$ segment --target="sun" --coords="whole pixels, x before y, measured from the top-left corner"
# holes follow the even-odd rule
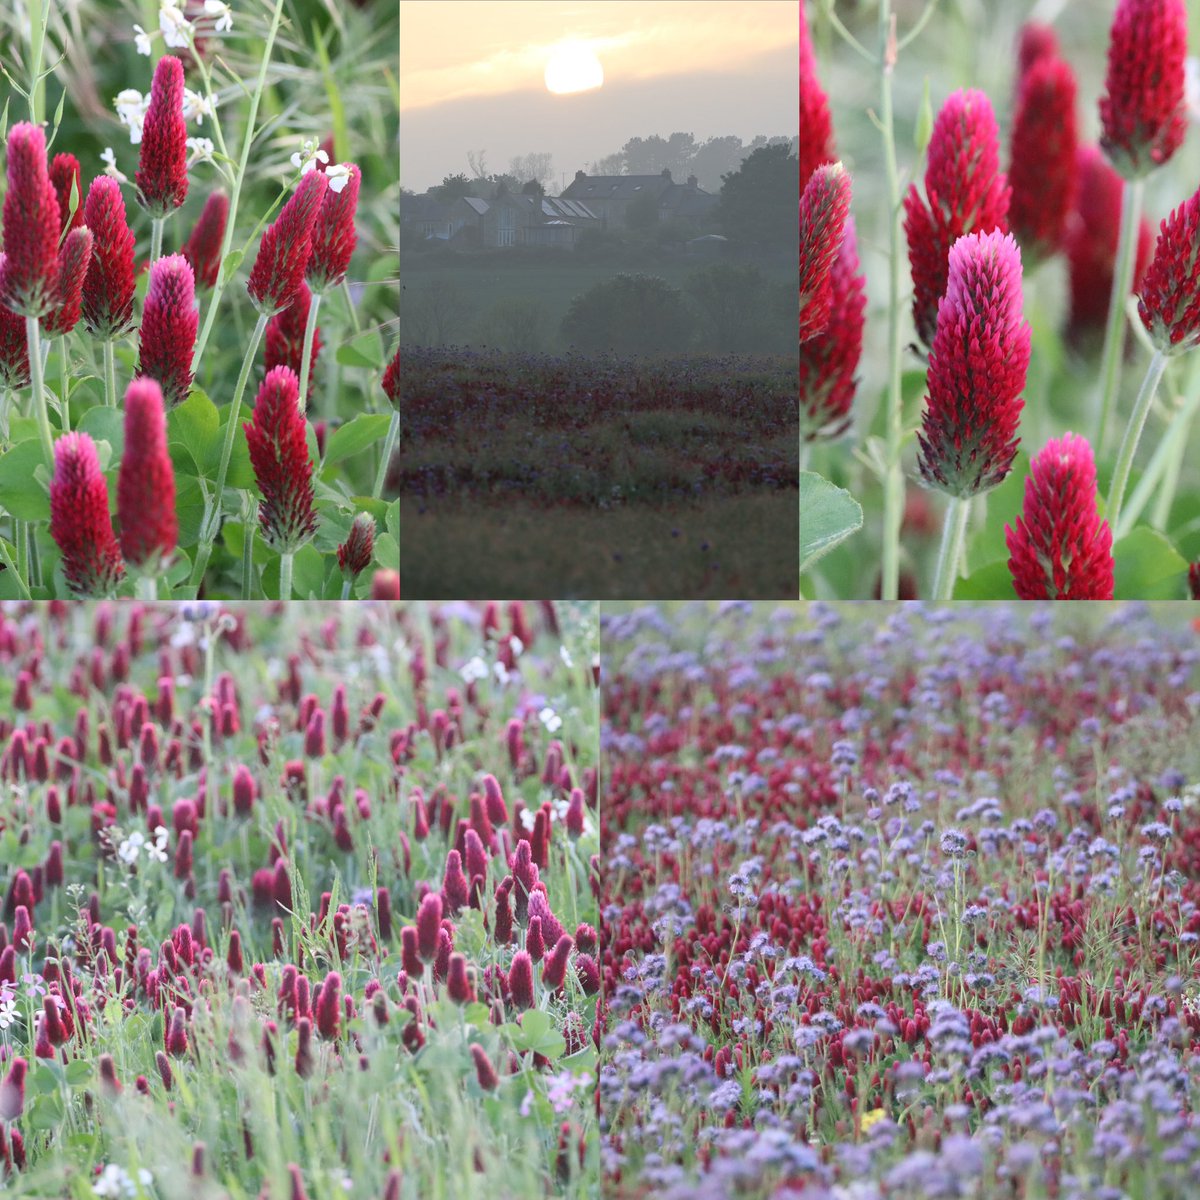
[[[600,88],[604,81],[603,67],[592,49],[583,42],[568,41],[558,45],[552,50],[545,69],[545,81],[548,91],[557,94],[575,93]]]

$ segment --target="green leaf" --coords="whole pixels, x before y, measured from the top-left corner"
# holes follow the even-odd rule
[[[1114,599],[1181,600],[1186,597],[1188,563],[1164,535],[1145,526],[1140,526],[1114,545]]]
[[[969,568],[990,564],[1001,559],[1006,561],[1009,554],[1004,530],[1006,525],[1014,525],[1022,510],[1025,481],[1030,469],[1029,454],[1022,449],[1015,458],[1011,471],[1000,485],[972,503],[985,505],[986,518],[982,528],[973,531],[969,536],[967,547],[967,563]]]
[[[863,509],[849,493],[812,472],[801,471],[799,477],[800,545],[800,573],[804,572],[823,555],[863,526]]]
[[[78,422],[77,429],[88,434],[98,443],[102,441],[109,443],[118,460],[123,453],[124,439],[124,424],[122,410],[101,405],[90,408]]]
[[[293,569],[293,598],[302,599],[322,599],[327,565],[326,558],[309,542],[295,553]]]
[[[59,1085],[59,1078],[46,1064],[39,1064],[32,1074],[32,1082],[34,1091],[40,1095],[51,1094],[57,1092]]]
[[[244,257],[244,252],[241,248],[231,251],[226,257],[223,263],[223,278],[227,280],[233,277]]]
[[[65,1077],[68,1084],[73,1085],[78,1085],[86,1082],[92,1078],[93,1070],[91,1063],[81,1059],[75,1059],[67,1065],[65,1071]]]
[[[217,408],[204,392],[198,389],[192,391],[187,399],[170,411],[167,418],[168,442],[181,445],[187,449],[200,473],[207,475],[218,467],[220,459],[220,418]]]
[[[28,1127],[36,1131],[47,1131],[55,1129],[64,1116],[64,1110],[60,1095],[42,1095],[33,1105],[27,1119]]]
[[[0,457],[0,507],[19,520],[35,522],[48,520],[50,514],[48,490],[35,478],[35,471],[44,464],[41,440],[33,439],[15,445]]]
[[[1010,599],[1015,598],[1015,592],[1006,559],[991,562],[975,571],[965,578],[957,579],[953,593],[953,599],[987,600]]]
[[[382,337],[377,329],[371,329],[339,347],[336,354],[336,360],[340,365],[352,367],[364,367],[376,369],[382,366],[384,359]]]
[[[551,1059],[560,1057],[564,1053],[566,1046],[565,1039],[553,1026],[548,1015],[538,1009],[530,1009],[523,1014],[520,1025],[513,1036],[514,1045],[521,1050],[529,1050]]]
[[[347,423],[334,430],[327,442],[324,464],[328,467],[360,452],[369,446],[382,441],[386,434],[390,419],[386,414],[363,414],[357,416]]]

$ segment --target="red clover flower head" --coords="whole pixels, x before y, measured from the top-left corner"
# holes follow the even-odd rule
[[[443,911],[442,899],[439,893],[428,893],[422,900],[418,908],[416,923],[418,956],[425,963],[431,962],[436,958]]]
[[[1153,257],[1141,281],[1138,309],[1142,321],[1156,347],[1167,354],[1179,354],[1200,343],[1200,201],[1199,190],[1162,221]]]
[[[370,565],[374,549],[375,519],[368,513],[358,513],[355,518],[345,541],[338,546],[337,553],[339,568],[345,577],[352,580]]]
[[[853,217],[847,219],[842,244],[829,274],[830,318],[825,333],[800,344],[801,436],[808,440],[838,437],[848,426],[856,386],[855,375],[861,354],[866,299],[864,277],[860,274]]]
[[[1013,527],[1005,526],[1006,541],[1010,552],[1009,566],[1018,598],[1029,600],[1112,600],[1114,585],[1111,529],[1098,515],[1096,473],[1092,450],[1086,439],[1068,432],[1062,439],[1051,439],[1033,461],[1026,481],[1022,515]]]
[[[400,351],[398,346],[395,354],[386,367],[382,379],[382,388],[395,410],[399,412],[399,403],[400,383],[399,379],[400,363]]]
[[[1077,181],[1076,80],[1070,65],[1058,58],[1050,56],[1039,58],[1021,78],[1011,138],[1011,160],[1008,175],[1012,190],[1008,216],[1010,225],[1027,258],[1045,258],[1055,253],[1061,244],[1066,221],[1074,203]]]
[[[152,379],[133,379],[125,393],[125,439],[118,479],[118,514],[121,526],[120,543],[125,558],[130,564],[154,566],[170,556],[176,547],[178,531],[173,467],[168,453],[163,398],[159,385]]]
[[[1182,143],[1186,129],[1185,83],[1185,59],[1187,51],[1187,14],[1184,0],[1118,0],[1110,35],[1105,93],[1098,102],[1102,129],[1101,145],[1118,172],[1127,179],[1140,178],[1167,161]]]
[[[1056,32],[1052,26],[1030,21],[1023,25],[1018,36],[1018,81],[1042,58],[1059,58],[1059,43]]]
[[[221,263],[221,252],[229,211],[229,198],[223,190],[217,189],[210,194],[190,235],[180,251],[194,269],[197,288],[210,289],[216,284]]]
[[[54,187],[59,207],[60,221],[60,234],[84,224],[83,206],[84,202],[81,178],[81,167],[76,157],[68,152],[55,155],[49,166],[49,176]],[[75,212],[71,213],[72,192],[74,194]]]
[[[317,521],[314,505],[313,467],[309,456],[305,420],[299,409],[299,380],[288,367],[277,367],[269,371],[257,394],[252,421],[243,425],[247,439],[251,463],[262,498],[260,509],[260,526],[268,544],[282,551],[292,552],[316,531]]]
[[[799,339],[802,344],[824,331],[829,322],[832,304],[830,273],[841,246],[851,198],[851,181],[843,165],[839,162],[822,166],[815,170],[801,196],[799,211],[800,242],[799,292],[800,296]]]
[[[124,574],[124,566],[109,514],[107,485],[98,460],[95,444],[87,433],[64,434],[55,444],[55,468],[50,487],[50,532],[62,552],[64,574],[72,590],[81,595],[103,595],[111,592]]]
[[[905,198],[905,224],[914,289],[913,316],[919,337],[926,346],[931,346],[937,323],[939,300],[946,291],[949,249],[964,233],[1005,231],[1011,189],[999,167],[998,129],[991,102],[983,92],[975,89],[952,92],[936,118],[928,150],[928,161],[924,180],[926,200],[922,201],[913,183]]]
[[[50,336],[61,336],[71,331],[80,320],[83,290],[93,255],[93,236],[90,230],[82,226],[69,231],[60,248],[57,305],[42,321],[43,330]]]
[[[937,325],[929,358],[928,401],[919,438],[919,468],[926,483],[955,497],[970,497],[994,487],[1009,474],[1018,444],[1017,430],[1030,351],[1030,328],[1021,315],[1022,298],[1020,252],[1011,234],[996,232],[965,235],[950,248],[948,288],[939,305]]]
[[[299,376],[302,364],[303,341],[312,299],[308,285],[302,281],[291,304],[270,318],[265,329],[265,366],[268,371],[277,366],[288,366]],[[314,332],[311,354],[307,399],[311,399],[316,381],[316,368],[321,348],[320,327],[316,326]]]
[[[4,275],[0,285],[0,299],[18,315],[40,317],[50,312],[57,302],[58,262],[58,244],[61,226],[58,201],[48,172],[44,131],[39,127],[22,121],[9,130],[7,146],[7,190],[3,207],[3,242],[6,254]]]
[[[150,275],[140,332],[138,376],[158,380],[168,407],[176,406],[187,397],[193,379],[192,364],[198,325],[198,315],[195,303],[193,270],[183,255],[175,254],[158,259],[150,265]]]
[[[534,1006],[534,988],[531,956],[525,950],[520,950],[515,953],[512,961],[508,980],[510,993],[514,1006],[521,1011]]]
[[[184,70],[179,58],[168,55],[160,59],[154,73],[149,104],[144,121],[138,170],[135,175],[139,203],[152,217],[160,218],[183,204],[188,190],[187,163],[187,133],[184,115]]]
[[[821,165],[835,161],[836,157],[828,98],[817,77],[815,58],[807,26],[803,3],[800,7],[799,95],[800,113],[800,126],[804,131],[800,146],[800,167],[799,185],[802,192],[813,172]]]
[[[26,323],[24,318],[0,303],[0,386],[17,391],[30,383],[30,369]],[[0,279],[3,275],[4,255],[0,254]]]
[[[263,233],[257,255],[247,285],[252,301],[260,313],[272,315],[292,302],[303,278],[311,252],[313,233],[320,215],[322,201],[328,186],[327,178],[322,172],[313,170],[303,176],[295,192],[284,206],[277,219]]]
[[[101,175],[92,180],[83,208],[84,222],[93,234],[93,263],[85,278],[82,303],[83,321],[88,331],[106,341],[125,333],[132,324],[135,284],[134,261],[134,237],[127,223],[125,208],[118,181],[109,176]]]
[[[328,187],[321,202],[318,219],[313,231],[311,253],[306,269],[307,282],[313,291],[321,292],[340,285],[346,274],[356,243],[355,216],[360,187],[361,173],[357,165],[347,163],[348,175],[340,188]]]

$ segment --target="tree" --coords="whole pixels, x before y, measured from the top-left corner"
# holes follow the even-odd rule
[[[608,155],[590,164],[590,174],[596,176],[615,176],[628,173],[624,154],[619,151],[613,154]]]
[[[608,350],[635,355],[680,352],[690,343],[693,323],[681,291],[659,277],[640,274],[620,274],[596,284],[573,300],[562,323],[562,338],[578,348],[592,352]]]
[[[757,252],[788,250],[798,254],[798,227],[796,217],[799,198],[799,169],[797,156],[789,153],[787,141],[758,148],[747,156],[738,171],[724,175],[718,217],[724,234],[732,240]]]
[[[722,174],[737,171],[746,153],[740,137],[732,135],[710,137],[696,149],[691,165],[691,172],[697,177],[698,185],[706,191],[717,193],[721,187]]]
[[[684,285],[699,313],[704,348],[725,352],[747,353],[772,351],[783,337],[794,334],[792,316],[781,322],[776,311],[775,297],[762,273],[756,266],[724,263],[717,263],[691,273]]]
[[[529,179],[520,189],[522,194],[541,197],[545,195],[545,190],[541,182],[536,179]]]
[[[509,166],[509,174],[522,181],[535,181],[542,185],[543,193],[552,180],[554,175],[552,154],[548,152],[532,152],[526,155],[512,157]]]
[[[474,182],[461,172],[457,174],[444,177],[441,185],[433,189],[437,199],[443,201],[452,201],[462,197],[474,196],[475,192]]]

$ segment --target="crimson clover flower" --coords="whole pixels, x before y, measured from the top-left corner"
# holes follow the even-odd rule
[[[4,276],[0,283],[0,300],[20,316],[42,317],[57,304],[58,242],[61,228],[58,201],[48,173],[44,131],[39,127],[22,121],[11,128],[7,144],[7,190],[3,207]]]
[[[391,402],[393,409],[399,410],[399,391],[400,351],[398,346],[395,354],[386,367],[382,379],[382,387],[385,394]]]
[[[847,218],[841,247],[833,263],[829,278],[830,314],[826,332],[800,344],[800,387],[802,436],[808,440],[838,436],[847,428],[856,385],[854,378],[861,354],[865,304],[865,279],[860,275],[853,218]]]
[[[264,358],[267,371],[277,366],[288,366],[299,376],[302,363],[303,339],[312,301],[312,295],[307,284],[302,280],[291,303],[271,318],[266,325]],[[310,362],[310,372],[306,400],[311,397],[315,384],[315,370],[321,348],[320,325],[315,327]]]
[[[107,485],[100,467],[95,444],[89,434],[76,432],[63,435],[54,445],[55,466],[50,488],[50,533],[62,552],[63,570],[71,590],[84,595],[102,595],[111,592],[124,574],[124,565],[109,514]]]
[[[295,373],[285,366],[270,370],[257,394],[252,421],[244,424],[252,467],[263,499],[260,508],[260,525],[267,544],[285,552],[293,551],[316,531],[317,519],[314,509],[313,469],[308,450],[305,420],[298,407],[299,383]]]
[[[136,565],[154,565],[170,556],[176,547],[178,531],[175,503],[175,485],[173,468],[168,452],[162,391],[155,379],[145,378],[132,380],[125,394],[125,439],[118,479],[118,514],[121,526],[120,543],[125,560]]]
[[[1030,328],[1021,315],[1022,300],[1020,251],[1011,235],[995,231],[963,236],[950,248],[948,285],[939,306],[936,331],[929,356],[928,399],[919,440],[919,467],[923,478],[931,486],[959,498],[973,496],[994,487],[1008,475],[1018,447],[1017,431],[1030,352]]]
[[[118,182],[109,176],[101,175],[92,180],[83,208],[85,225],[93,234],[93,262],[85,277],[82,301],[82,314],[85,328],[106,341],[122,335],[132,325],[135,284],[134,261],[134,237],[127,223],[126,213]]]
[[[928,150],[928,161],[924,180],[926,200],[922,202],[914,182],[905,197],[905,225],[914,288],[913,315],[919,337],[926,346],[932,345],[938,318],[938,304],[947,287],[949,250],[962,235],[972,232],[1005,231],[1011,190],[999,165],[998,129],[991,103],[984,92],[972,89],[951,93],[936,118]]]
[[[30,367],[25,319],[0,303],[0,386],[15,390],[25,387],[30,383]],[[0,255],[0,278],[2,278],[4,255]]]
[[[1102,128],[1101,145],[1118,172],[1127,179],[1137,179],[1168,160],[1182,143],[1186,128],[1185,83],[1185,60],[1187,49],[1187,15],[1184,0],[1118,0],[1110,34],[1105,92],[1098,103]]]
[[[325,192],[312,236],[312,247],[306,270],[307,281],[313,291],[321,292],[340,285],[346,274],[356,242],[355,216],[362,174],[356,164],[346,164],[348,174],[345,183],[337,191],[331,185]]]
[[[1069,270],[1070,311],[1066,337],[1074,344],[1082,343],[1091,333],[1102,329],[1107,316],[1119,237],[1123,183],[1096,145],[1080,146],[1077,154],[1078,180],[1076,207],[1068,219],[1064,241]],[[1141,217],[1131,290],[1136,293],[1149,260],[1153,239],[1150,221]]]
[[[1142,321],[1156,347],[1167,354],[1180,354],[1200,343],[1200,197],[1199,190],[1162,221],[1153,257],[1141,281],[1138,309]]]
[[[1077,185],[1076,78],[1070,66],[1055,56],[1040,57],[1021,78],[1011,138],[1011,155],[1008,177],[1012,190],[1008,216],[1010,226],[1027,257],[1047,258],[1060,247],[1067,218],[1073,207]]]
[[[313,170],[303,176],[295,192],[282,209],[278,218],[263,233],[258,251],[247,285],[251,299],[260,313],[272,315],[292,303],[303,279],[312,248],[312,239],[328,183],[324,173]]]
[[[138,202],[152,217],[160,218],[183,204],[188,190],[187,163],[187,133],[184,115],[184,70],[179,58],[167,55],[159,60],[153,76],[149,104],[144,120],[138,170],[135,175]]]
[[[1018,86],[1021,78],[1039,61],[1045,58],[1059,58],[1059,44],[1056,32],[1052,26],[1030,21],[1023,25],[1018,36]]]
[[[369,513],[358,513],[355,518],[345,541],[338,546],[337,553],[339,568],[347,579],[354,579],[370,565],[374,546],[375,520]]]
[[[60,247],[57,306],[43,318],[43,330],[53,336],[61,336],[71,331],[80,320],[83,290],[92,259],[94,238],[90,230],[82,226],[70,230]]]
[[[171,407],[183,401],[189,392],[193,376],[192,363],[198,325],[194,294],[194,278],[191,266],[182,255],[176,254],[158,259],[150,265],[150,276],[140,332],[138,374],[159,381],[166,403]]]
[[[1015,527],[1004,527],[1010,556],[1009,567],[1018,597],[1028,600],[1101,600],[1113,598],[1112,534],[1107,521],[1101,520],[1098,513],[1096,473],[1092,449],[1086,439],[1068,432],[1063,438],[1052,439],[1033,460],[1025,488],[1022,516],[1017,518]]]
[[[217,280],[221,263],[221,252],[229,211],[229,198],[221,188],[210,193],[190,235],[180,250],[193,268],[197,287],[204,289],[211,289]]]
[[[812,174],[819,166],[835,161],[836,157],[828,98],[816,75],[816,64],[804,11],[804,4],[800,5],[799,93],[800,127],[804,132],[800,140],[799,161],[800,165],[799,186],[803,190]]]
[[[75,156],[69,153],[58,153],[49,164],[49,177],[55,189],[60,215],[60,234],[84,224],[83,203],[83,193],[81,179],[81,167]],[[72,216],[70,207],[72,191],[74,191],[76,209]]]
[[[800,298],[799,339],[802,343],[822,332],[829,322],[832,303],[830,274],[841,245],[851,197],[850,177],[839,162],[822,166],[815,170],[801,196],[799,210],[800,243],[799,260],[799,294]]]

